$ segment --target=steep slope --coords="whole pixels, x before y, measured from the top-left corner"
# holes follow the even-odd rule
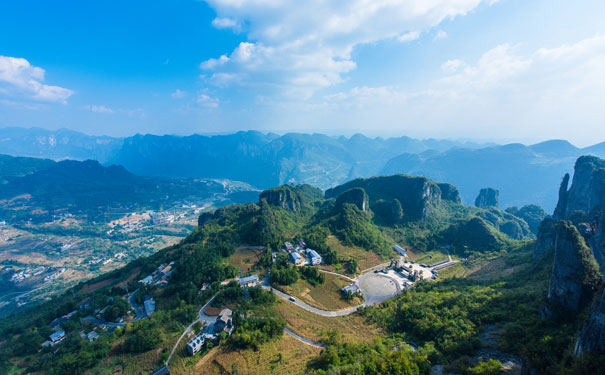
[[[5,156],[0,158],[2,166],[14,166],[0,169],[0,179],[5,181],[0,187],[0,198],[11,198],[25,194],[31,195],[34,205],[38,205],[41,209],[49,211],[68,208],[77,211],[97,210],[103,212],[108,206],[137,205],[144,207],[158,207],[164,202],[171,202],[189,197],[208,197],[215,193],[221,193],[232,197],[234,201],[241,200],[256,199],[254,190],[243,185],[233,189],[231,196],[222,183],[208,180],[154,178],[136,176],[121,166],[114,165],[106,167],[93,160],[81,161],[66,160],[59,162],[49,160],[29,158],[16,158]],[[16,164],[20,168],[13,168]]]
[[[551,188],[559,183],[561,176],[572,167],[577,157],[584,153],[588,153],[598,156],[605,156],[603,148],[598,146],[581,150],[565,141],[549,141],[530,146],[519,144],[513,144],[476,149],[453,149],[439,153],[432,152],[416,154],[406,153],[389,160],[385,165],[381,173],[385,174],[402,173],[425,176],[437,180],[452,183],[460,189],[462,200],[468,204],[472,203],[481,188],[488,186],[499,190],[501,194],[500,198],[502,207],[536,204],[551,212],[557,201],[556,190]]]
[[[392,200],[397,199],[401,204],[403,208],[404,216],[408,217],[415,220],[425,217],[428,213],[432,206],[436,206],[440,204],[442,199],[458,203],[460,200],[459,195],[455,192],[455,187],[447,185],[441,185],[447,193],[443,198],[441,188],[436,182],[423,177],[415,177],[404,175],[396,175],[383,177],[363,178],[354,180],[326,191],[326,198],[334,198],[340,195],[346,191],[353,188],[363,188],[370,198],[370,208],[373,202],[380,200]]]

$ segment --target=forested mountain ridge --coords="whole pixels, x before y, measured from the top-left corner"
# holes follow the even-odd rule
[[[426,177],[453,184],[460,190],[461,198],[466,204],[471,204],[481,188],[490,187],[500,190],[503,207],[537,204],[551,211],[556,202],[556,192],[546,187],[555,185],[562,174],[571,168],[576,158],[586,153],[605,158],[605,145],[599,144],[580,149],[565,141],[553,140],[527,146],[519,144],[498,145],[430,139],[415,139],[407,137],[371,138],[359,134],[349,137],[332,137],[321,134],[288,133],[284,135],[247,131],[224,135],[159,136],[153,135],[139,135],[123,138],[89,136],[66,130],[51,131],[39,129],[3,128],[0,131],[0,151],[15,156],[30,156],[55,159],[97,160],[105,165],[118,164],[139,175],[172,177],[221,178],[243,181],[262,189],[286,183],[306,183],[326,189],[355,178],[401,173]]]
[[[80,161],[68,160],[56,162],[51,160],[0,155],[0,195],[3,205],[10,204],[13,198],[32,200],[31,204],[51,215],[53,211],[93,212],[106,210],[111,207],[124,207],[135,205],[156,209],[167,203],[192,198],[200,199],[204,197],[210,197],[214,194],[234,194],[232,199],[236,202],[241,201],[237,196],[245,192],[256,192],[253,188],[240,187],[227,192],[224,185],[218,181],[197,179],[177,178],[144,177],[138,176],[117,165],[104,166],[93,160]],[[10,210],[4,210],[1,219],[10,221]]]

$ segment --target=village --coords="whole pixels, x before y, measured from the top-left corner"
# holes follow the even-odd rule
[[[385,263],[358,275],[355,280],[343,275],[338,275],[352,281],[340,291],[346,296],[364,296],[363,303],[355,307],[337,311],[325,311],[312,307],[301,301],[272,287],[269,282],[269,275],[248,274],[222,281],[220,285],[225,286],[234,281],[243,289],[259,287],[272,292],[288,303],[292,303],[303,309],[322,316],[343,316],[354,312],[360,307],[380,303],[401,293],[404,289],[413,287],[415,283],[424,280],[437,280],[439,271],[458,263],[450,257],[430,264],[417,263],[409,259],[405,248],[394,244],[391,249],[399,256]],[[132,322],[147,318],[155,312],[156,306],[154,298],[149,295],[142,296],[142,305],[136,302],[138,293],[149,287],[161,288],[167,286],[174,271],[174,262],[162,263],[152,274],[146,276],[138,281],[139,288],[123,296],[129,307],[124,316],[119,316],[111,321],[105,319],[105,313],[113,301],[113,297],[106,300],[104,307],[94,306],[91,296],[78,303],[78,309],[57,318],[48,324],[52,331],[42,346],[54,346],[60,344],[66,337],[66,330],[61,327],[75,317],[79,317],[82,322],[88,322],[92,327],[79,333],[82,339],[93,342],[103,334],[123,327]],[[202,351],[208,343],[216,344],[219,340],[230,336],[235,328],[233,321],[234,311],[230,308],[223,308],[214,316],[206,315],[205,310],[214,297],[199,311],[199,316],[196,321],[200,323],[197,332],[191,324],[182,335],[188,338],[184,349],[189,356],[193,356]],[[317,267],[320,272],[336,274],[322,267],[323,259],[317,251],[307,248],[304,239],[298,239],[295,245],[290,242],[285,242],[282,249],[272,253],[274,263],[279,252],[287,253],[290,264],[299,267],[308,266]],[[165,364],[151,374],[168,374],[169,358]],[[209,288],[210,284],[204,284],[199,293],[203,292]],[[173,350],[178,346],[178,341]]]

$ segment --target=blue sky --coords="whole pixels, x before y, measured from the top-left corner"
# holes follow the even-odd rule
[[[603,95],[605,86],[605,24],[601,21],[605,10],[604,1],[456,0],[371,0],[332,1],[226,0],[190,1],[18,1],[0,3],[0,126],[42,127],[52,129],[64,127],[88,133],[124,136],[137,133],[174,134],[230,132],[240,130],[325,132],[331,134],[403,135],[407,136],[530,142],[552,138],[566,138],[581,146],[605,140]]]

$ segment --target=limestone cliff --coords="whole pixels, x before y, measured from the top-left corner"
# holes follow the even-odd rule
[[[395,198],[400,202],[405,216],[411,220],[422,219],[430,212],[431,208],[439,205],[444,201],[449,201],[455,203],[460,203],[460,197],[456,188],[448,184],[439,184],[427,178],[404,175],[387,176],[367,178],[359,178],[336,187],[327,190],[325,194],[326,198],[336,198],[341,194],[346,191],[356,187],[363,188],[369,196],[370,206],[373,210],[373,205],[380,201],[393,202]]]
[[[475,206],[480,208],[497,207],[499,206],[499,192],[497,189],[489,188],[484,188],[480,190],[480,191],[475,201]]]
[[[575,165],[573,178],[571,187],[567,194],[566,217],[571,213],[578,210],[586,213],[587,215],[592,216],[598,212],[602,208],[605,203],[605,160],[592,156],[582,156],[577,161]]]
[[[301,197],[295,189],[286,185],[284,185],[279,187],[263,191],[260,195],[259,201],[265,200],[269,205],[280,207],[284,209],[296,212],[300,210],[303,204]]]
[[[339,195],[336,201],[337,206],[340,206],[345,203],[353,204],[358,207],[361,211],[366,212],[370,212],[369,203],[369,198],[367,194],[363,188],[356,187],[346,191]]]
[[[548,300],[551,307],[577,312],[589,301],[600,282],[600,276],[597,264],[583,238],[575,227],[568,221],[559,221],[556,225],[555,252],[548,293]]]
[[[578,355],[585,353],[598,352],[605,352],[605,290],[604,288],[595,299],[591,307],[589,316],[577,340],[575,350],[575,354]]]
[[[555,221],[550,218],[545,218],[540,225],[538,233],[535,247],[533,255],[534,260],[538,259],[550,249],[554,247],[555,242],[556,232]]]
[[[441,195],[442,199],[456,203],[461,203],[461,199],[460,194],[458,190],[454,185],[447,183],[437,183],[438,186],[441,192]]]
[[[604,266],[605,252],[605,218],[603,213],[605,209],[605,160],[592,156],[582,156],[576,162],[571,186],[568,191],[568,186],[570,178],[569,174],[565,174],[559,190],[559,200],[553,216],[555,220],[568,219],[582,227],[582,234],[585,238],[595,258],[602,267]],[[541,246],[539,241],[536,246]]]

